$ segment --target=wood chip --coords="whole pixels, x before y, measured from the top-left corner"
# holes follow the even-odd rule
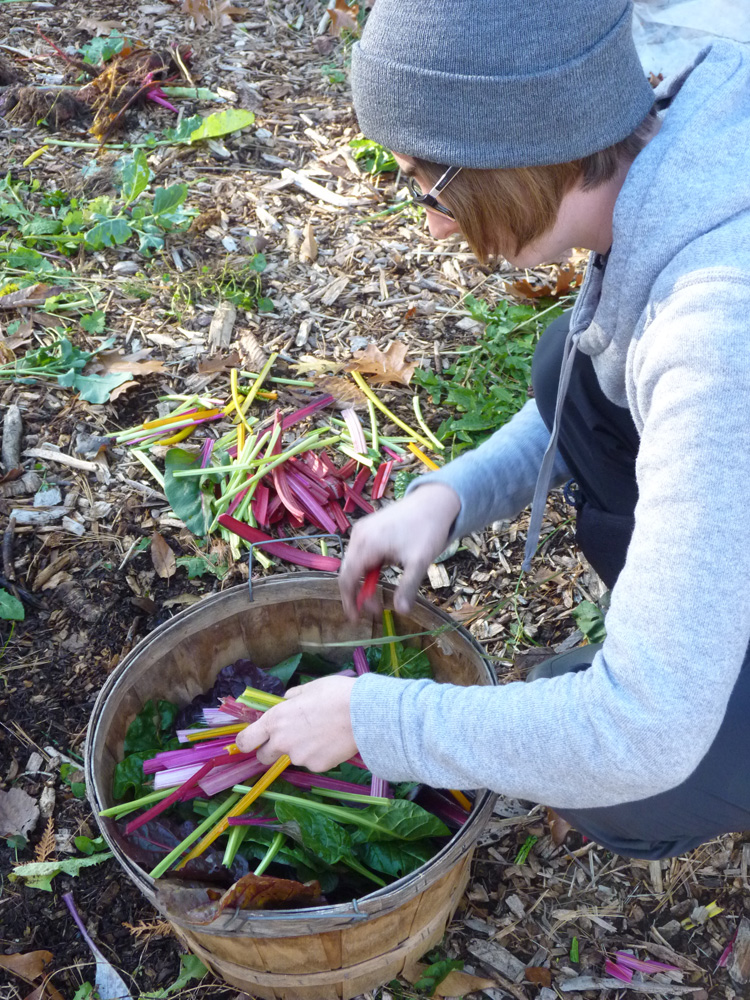
[[[301,173],[286,168],[281,171],[281,179],[290,182],[300,189],[321,201],[339,208],[352,208],[371,203],[374,199],[361,199],[346,197],[331,191]]]
[[[505,948],[493,942],[474,938],[468,945],[468,950],[475,958],[499,972],[515,983],[523,982],[526,967],[525,963],[516,958],[512,953]]]
[[[742,985],[750,983],[750,919],[743,917],[738,926],[735,940],[727,964],[727,969],[731,978],[736,982]]]
[[[228,348],[231,341],[233,330],[237,315],[237,310],[234,304],[228,301],[224,301],[219,304],[212,317],[208,337],[209,350],[222,350]]]
[[[433,589],[441,589],[450,586],[450,579],[444,564],[433,564],[428,565],[427,573],[430,585]]]
[[[558,982],[558,988],[563,992],[581,992],[591,990],[609,990],[626,991],[656,996],[673,996],[692,993],[702,990],[702,986],[690,986],[652,982],[639,982],[633,981],[626,983],[619,979],[612,977],[579,976]]]

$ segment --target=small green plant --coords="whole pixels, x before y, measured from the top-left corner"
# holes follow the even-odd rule
[[[232,302],[237,308],[249,311],[270,312],[274,307],[272,301],[261,294],[262,288],[260,275],[265,269],[267,262],[264,254],[258,253],[243,261],[226,258],[219,267],[204,267],[197,276],[178,280],[172,294],[171,309],[174,315],[179,316],[192,308],[195,302],[200,301],[218,302],[225,300]]]
[[[65,336],[60,336],[34,350],[30,351],[23,357],[0,366],[0,381],[8,380],[34,383],[38,379],[54,379],[62,387],[75,389],[87,401],[99,404],[106,402],[112,390],[131,377],[128,373],[119,372],[105,375],[83,374],[83,369],[96,354],[112,346],[114,338],[105,339],[94,351],[81,350]],[[0,593],[0,618],[2,614],[2,596]]]
[[[606,630],[604,613],[597,605],[589,601],[581,601],[571,612],[579,628],[590,644],[601,643],[606,637]]]
[[[327,63],[320,66],[320,69],[331,85],[341,85],[346,83],[347,75],[345,71],[339,66],[334,63]]]
[[[440,374],[418,368],[414,374],[414,382],[428,391],[434,404],[447,406],[458,413],[444,419],[436,433],[441,441],[452,443],[454,453],[479,444],[512,417],[526,402],[531,381],[531,364],[534,347],[541,334],[551,320],[562,313],[562,308],[556,305],[538,312],[535,306],[508,303],[503,300],[493,307],[482,301],[468,295],[465,303],[472,318],[484,324],[485,328],[477,343],[459,350],[457,360]]]
[[[24,620],[25,612],[23,605],[16,597],[3,588],[0,588],[0,619],[15,622]]]
[[[61,779],[71,790],[74,796],[78,799],[84,799],[86,795],[86,787],[84,781],[80,780],[82,773],[80,768],[68,762],[64,762],[60,767],[60,775]],[[83,853],[90,854],[94,851],[86,849]]]
[[[392,153],[374,140],[364,138],[351,140],[349,144],[353,151],[354,159],[361,164],[369,174],[378,174],[397,171],[398,166]]]
[[[122,34],[113,29],[107,37],[95,37],[83,45],[79,50],[85,63],[93,66],[97,66],[109,60],[122,51],[128,41]]]

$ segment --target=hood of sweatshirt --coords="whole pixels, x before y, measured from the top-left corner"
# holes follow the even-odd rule
[[[612,245],[604,268],[595,256],[572,319],[578,349],[592,356],[602,390],[616,405],[627,406],[627,355],[632,340],[639,337],[650,315],[680,282],[709,268],[714,275],[723,260],[727,270],[745,268],[750,242],[750,90],[750,46],[719,41],[703,50],[694,63],[677,77],[665,82],[655,93],[658,108],[663,109],[661,129],[631,166],[615,206]]]
[[[657,110],[663,111],[660,130],[633,162],[616,202],[613,220],[613,243],[606,258],[592,253],[584,284],[572,313],[561,371],[553,430],[539,473],[532,503],[523,567],[528,572],[537,544],[556,454],[560,418],[576,349],[590,355],[602,390],[614,404],[630,408],[637,429],[643,430],[638,404],[628,391],[630,347],[642,334],[647,323],[676,288],[711,277],[746,275],[750,266],[750,46],[719,41],[703,50],[692,65],[655,91]],[[716,322],[721,322],[719,302]]]

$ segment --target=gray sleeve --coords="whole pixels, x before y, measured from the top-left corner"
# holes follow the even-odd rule
[[[461,500],[461,509],[452,527],[449,541],[473,531],[482,529],[496,520],[513,518],[531,501],[542,457],[549,441],[550,435],[533,398],[507,423],[476,449],[466,452],[437,471],[422,476],[409,487],[409,492],[431,482],[445,483],[453,488]],[[553,471],[553,485],[558,485],[571,477],[559,453]]]
[[[642,338],[631,347],[633,407],[643,428],[637,466],[639,496],[635,514],[635,526],[625,565],[612,592],[605,643],[588,670],[528,684],[515,682],[496,688],[458,686],[367,675],[354,682],[351,714],[355,739],[366,763],[380,777],[423,781],[439,787],[483,787],[560,808],[594,808],[643,799],[677,786],[695,770],[715,739],[750,641],[750,602],[744,598],[750,576],[750,520],[747,515],[747,485],[750,481],[750,339],[747,335],[750,282],[691,281],[657,310]]]

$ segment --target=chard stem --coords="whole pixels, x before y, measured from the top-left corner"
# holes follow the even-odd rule
[[[208,830],[239,801],[240,795],[233,793],[210,813],[204,821],[200,824],[176,847],[149,873],[151,878],[156,879],[162,876],[181,855],[184,851]]]
[[[350,373],[358,386],[369,400],[389,418],[393,422],[415,438],[429,448],[433,448],[433,443],[417,432],[393,413],[375,394],[363,378],[359,372],[354,371]],[[439,450],[444,450],[444,446],[440,444]]]
[[[275,835],[264,856],[255,870],[254,875],[259,876],[263,874],[272,862],[285,842],[284,833],[278,832]],[[248,827],[239,826],[231,828],[234,830],[239,829],[247,832]]]
[[[101,811],[99,817],[118,817],[140,809],[164,798],[174,791],[174,787],[163,789],[149,793],[135,800],[113,806]]]

